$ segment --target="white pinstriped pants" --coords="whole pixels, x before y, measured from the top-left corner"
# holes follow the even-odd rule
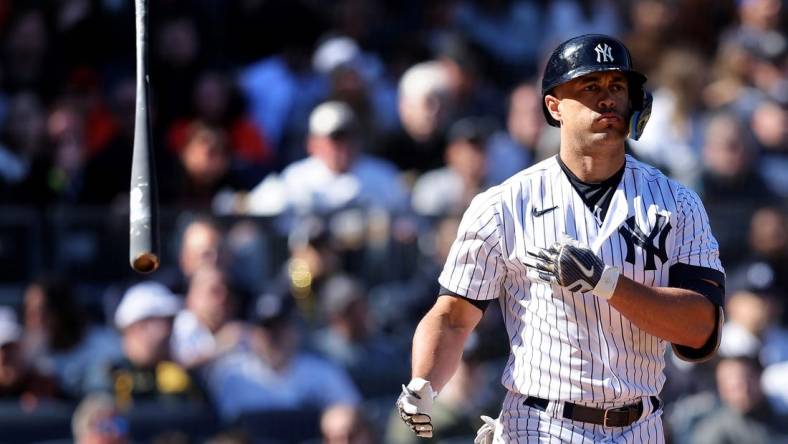
[[[665,441],[661,418],[662,408],[654,412],[650,400],[644,397],[644,412],[637,421],[626,427],[608,427],[566,419],[562,417],[562,412],[553,407],[561,404],[551,402],[546,411],[522,405],[527,396],[508,392],[504,400],[502,410],[499,416],[494,437],[494,444],[528,444],[543,443],[556,444],[561,443],[584,444],[600,443],[619,444],[638,444],[643,443],[664,444]],[[591,406],[599,408],[607,408],[615,406],[598,403]]]

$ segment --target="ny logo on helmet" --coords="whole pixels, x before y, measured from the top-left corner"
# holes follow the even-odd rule
[[[594,49],[597,55],[597,62],[600,63],[605,62],[605,63],[609,62],[613,62],[614,60],[612,53],[612,48],[606,43],[599,43]]]

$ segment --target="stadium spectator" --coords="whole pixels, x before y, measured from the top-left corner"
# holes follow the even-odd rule
[[[99,391],[110,393],[121,408],[128,408],[139,402],[186,403],[199,403],[205,400],[195,378],[179,365],[171,361],[170,344],[173,319],[180,309],[180,301],[163,285],[150,281],[137,284],[127,290],[115,313],[114,323],[121,332],[123,357],[99,364],[91,370],[86,382],[86,392]]]
[[[773,101],[762,101],[754,111],[749,123],[760,153],[760,161],[758,167],[767,183],[782,199],[788,199],[788,174],[783,173],[788,170],[788,107]]]
[[[694,432],[692,442],[698,444],[729,442],[759,444],[773,443],[786,438],[786,425],[785,418],[778,415],[767,402],[760,386],[762,368],[755,358],[730,356],[722,358],[717,364],[716,375],[719,395],[724,404],[700,422]]]
[[[220,128],[197,122],[192,126],[179,153],[179,167],[176,172],[169,195],[164,192],[162,200],[170,204],[176,204],[183,208],[190,208],[206,211],[210,210],[216,195],[221,191],[236,191],[244,189],[244,185],[238,178],[237,174],[231,170],[232,156],[226,132]]]
[[[21,408],[28,411],[33,410],[39,401],[60,397],[60,392],[56,380],[41,374],[32,367],[26,363],[21,348],[21,342],[23,331],[17,322],[15,313],[9,307],[0,307],[0,398],[4,401],[18,401]]]
[[[185,147],[185,141],[194,122],[202,122],[208,125],[221,128],[226,132],[233,159],[231,167],[241,176],[242,181],[250,187],[257,183],[273,163],[273,150],[263,132],[255,125],[247,114],[233,83],[223,72],[214,70],[205,70],[198,75],[192,94],[192,106],[193,112],[174,121],[167,131],[167,147],[176,154]]]
[[[326,220],[312,216],[300,219],[289,234],[287,239],[288,255],[283,262],[279,271],[266,286],[263,293],[275,295],[297,301],[297,307],[301,315],[308,321],[313,321],[318,314],[316,310],[318,297],[326,281],[334,274],[346,268],[344,264],[343,255],[339,248],[338,242],[334,239]]]
[[[764,94],[753,85],[750,78],[753,64],[753,54],[740,42],[732,40],[720,43],[713,60],[713,66],[712,75],[708,84],[704,86],[703,99],[706,106],[711,110],[727,109],[735,113],[742,118],[749,116],[753,110],[764,98]]]
[[[447,137],[448,142],[445,152],[445,167],[424,173],[414,185],[412,196],[412,207],[417,214],[428,216],[436,216],[459,215],[468,205],[473,197],[491,185],[486,179],[487,166],[486,145],[492,124],[485,119],[468,117],[457,121],[450,127]]]
[[[79,305],[70,284],[62,278],[51,276],[42,276],[32,281],[25,290],[23,297],[23,312],[24,334],[21,342],[22,352],[27,360],[39,370],[56,378],[63,392],[72,398],[77,399],[83,394],[84,379],[87,372],[101,361],[114,359],[120,356],[120,342],[116,334],[103,326],[94,324]]]
[[[129,427],[126,419],[120,414],[111,396],[100,393],[94,393],[85,397],[76,408],[72,420],[72,430],[74,442],[78,444],[124,444],[128,442]]]
[[[623,36],[623,40],[632,55],[633,60],[637,60],[639,70],[648,76],[656,69],[661,56],[675,41],[677,37],[670,27],[675,21],[677,13],[670,0],[634,0],[629,9],[629,19],[631,23],[630,27]]]
[[[407,208],[406,191],[398,177],[396,168],[387,162],[361,152],[357,117],[349,106],[340,102],[325,102],[314,109],[310,117],[308,146],[309,156],[288,166],[280,176],[269,176],[248,194],[247,205],[252,214],[272,215],[293,212],[300,215],[311,214],[327,214],[347,207],[380,208],[393,211],[403,211]]]
[[[435,222],[430,232],[423,234],[419,242],[421,250],[412,273],[403,279],[384,283],[370,289],[370,302],[373,315],[378,320],[381,330],[406,341],[410,340],[417,321],[430,307],[439,289],[437,278],[444,264],[459,227],[459,219],[455,216],[442,218]]]
[[[700,54],[688,48],[675,47],[665,53],[660,62],[655,75],[658,87],[653,93],[652,117],[639,140],[631,142],[632,149],[635,154],[661,169],[666,170],[671,176],[686,185],[693,186],[697,183],[700,160],[700,150],[703,138],[704,118],[701,96],[706,79],[706,63]]]
[[[365,416],[363,410],[357,407],[345,405],[336,405],[325,410],[321,416],[320,422],[320,426],[323,444],[375,444],[380,442],[378,435],[369,421]]]
[[[719,39],[724,43],[731,40],[736,40],[750,47],[771,46],[782,39],[784,45],[785,38],[784,29],[780,33],[780,27],[783,20],[782,14],[783,4],[780,0],[743,0],[737,2],[738,9],[737,14],[739,19],[738,24],[725,32]]]
[[[488,161],[487,176],[490,184],[499,184],[519,171],[526,168],[537,161],[546,156],[544,150],[549,149],[549,155],[554,155],[558,148],[549,147],[549,139],[555,136],[555,132],[545,124],[540,93],[534,81],[521,84],[514,88],[509,97],[509,105],[505,130],[496,132],[491,135],[487,144],[487,153]]]
[[[720,244],[721,257],[725,259],[729,267],[746,256],[746,244],[741,242],[741,234],[747,232],[751,212],[760,207],[769,205],[776,201],[776,196],[763,179],[755,161],[756,154],[750,141],[746,136],[739,120],[730,114],[719,114],[711,117],[705,131],[706,137],[703,147],[703,166],[697,190],[708,212],[711,223]]]
[[[774,287],[781,290],[784,295],[788,289],[788,219],[783,211],[776,207],[766,207],[753,212],[750,222],[748,241],[749,247],[749,256],[746,264],[756,265],[762,263],[768,267],[769,271],[767,275],[760,275],[751,271],[748,275],[749,281],[757,287]],[[784,312],[782,322],[783,326],[788,326],[788,318]]]
[[[299,351],[301,332],[295,318],[292,299],[284,299],[275,295],[265,294],[257,301],[253,316],[256,325],[250,329],[248,341],[236,350],[226,353],[211,365],[206,375],[206,385],[221,417],[226,421],[232,421],[244,414],[256,412],[290,410],[295,414],[300,409],[316,409],[323,410],[335,404],[356,404],[361,400],[357,390],[345,371],[324,359]]]
[[[783,302],[772,294],[774,290],[753,289],[738,291],[731,295],[726,302],[727,321],[723,327],[723,339],[720,345],[720,353],[727,356],[744,355],[756,352],[760,363],[765,366],[781,362],[788,361],[788,331],[777,323],[781,316]]]
[[[188,368],[196,367],[208,363],[225,351],[233,347],[239,342],[243,327],[239,324],[231,322],[235,309],[234,299],[223,272],[214,266],[204,265],[192,275],[185,303],[185,308],[178,313],[174,321],[172,339],[172,355],[178,363]]]
[[[355,40],[350,37],[342,35],[332,35],[325,38],[315,49],[312,60],[313,70],[326,77],[329,85],[327,97],[328,101],[337,101],[346,103],[352,108],[359,120],[359,126],[366,150],[375,151],[378,138],[395,130],[399,124],[396,112],[396,86],[385,77],[384,65],[377,55],[363,51]]]
[[[53,146],[51,170],[49,172],[49,184],[58,201],[70,203],[77,202],[82,196],[84,188],[84,176],[87,163],[87,150],[85,130],[85,118],[84,113],[68,100],[64,100],[54,106],[50,113],[47,124],[48,134]]]
[[[218,266],[223,264],[224,254],[224,236],[216,222],[207,217],[201,218],[199,217],[189,223],[183,231],[178,259],[180,270],[187,279],[191,279],[197,270],[204,266]]]
[[[319,299],[326,327],[318,330],[313,334],[312,344],[317,351],[345,369],[366,399],[387,395],[397,388],[400,380],[409,373],[409,368],[406,361],[396,358],[407,352],[398,347],[396,341],[378,334],[368,308],[366,291],[357,280],[347,275],[338,274],[329,278],[323,287]]]
[[[774,408],[776,412],[784,417],[788,416],[788,382],[785,377],[788,367],[788,361],[770,365],[765,368],[761,378],[761,385],[770,405]]]
[[[228,257],[228,265],[220,264],[226,273],[240,313],[248,313],[250,304],[254,303],[254,300],[271,281],[271,276],[274,272],[273,267],[279,264],[284,253],[275,252],[272,245],[276,238],[271,235],[271,224],[260,224],[258,220],[241,219],[234,220],[227,230],[225,243]]]
[[[46,111],[39,97],[34,92],[22,91],[10,97],[7,106],[5,120],[2,131],[2,144],[0,144],[0,201],[4,203],[28,203],[43,204],[51,201],[53,193],[49,186],[47,179],[51,162],[50,151],[46,129]]]
[[[441,63],[447,75],[450,93],[453,98],[453,109],[449,121],[471,116],[486,116],[499,120],[503,117],[503,108],[505,100],[499,89],[492,87],[486,77],[482,75],[482,65],[478,52],[467,42],[465,37],[453,33],[449,33],[439,38],[434,51],[436,60]]]
[[[398,112],[402,129],[382,143],[379,154],[394,163],[403,171],[413,171],[420,173],[442,165],[445,131],[448,120],[454,113],[454,106],[449,75],[442,63],[433,60],[411,66],[400,78],[398,89]]]
[[[206,215],[198,215],[189,217],[183,224],[179,232],[179,239],[177,243],[177,252],[176,263],[172,265],[165,264],[155,277],[158,281],[163,283],[174,293],[178,295],[186,295],[190,279],[198,269],[204,266],[212,266],[224,269],[228,264],[229,259],[227,255],[225,234],[214,219]]]

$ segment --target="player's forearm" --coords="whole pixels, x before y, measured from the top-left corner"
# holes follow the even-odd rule
[[[675,344],[698,348],[706,342],[715,327],[716,317],[714,305],[702,295],[690,290],[668,287],[648,287],[621,275],[612,297],[609,301],[612,306],[642,330]]]
[[[457,322],[446,307],[438,302],[419,323],[413,338],[412,361],[412,378],[420,377],[430,381],[434,390],[440,391],[453,375],[459,364],[466,339],[472,330],[473,326]]]

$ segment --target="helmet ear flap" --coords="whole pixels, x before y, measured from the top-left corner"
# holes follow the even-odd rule
[[[651,94],[640,87],[640,96],[639,100],[632,100],[632,112],[629,121],[629,137],[637,141],[641,136],[650,117],[651,113],[653,98]]]

